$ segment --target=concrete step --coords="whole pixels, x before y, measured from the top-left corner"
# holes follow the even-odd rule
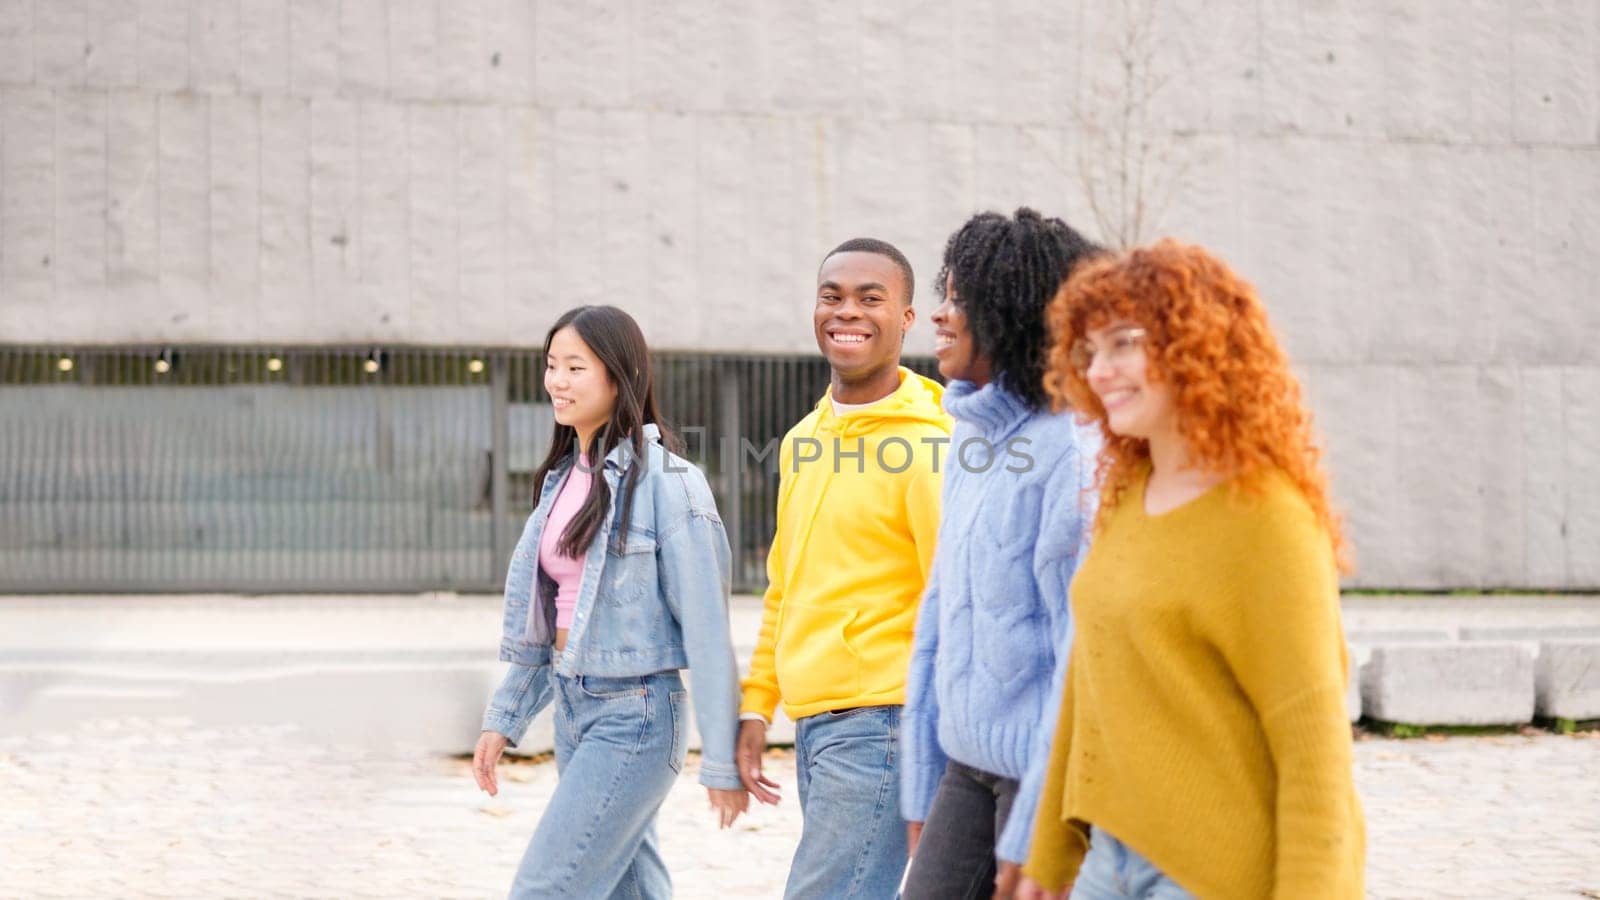
[[[1600,640],[1544,641],[1540,647],[1535,679],[1537,712],[1543,717],[1576,720],[1600,719]]]
[[[1421,725],[1512,725],[1531,721],[1534,714],[1534,659],[1527,649],[1516,644],[1455,642],[1382,645],[1374,648],[1360,671],[1363,714],[1376,720]]]

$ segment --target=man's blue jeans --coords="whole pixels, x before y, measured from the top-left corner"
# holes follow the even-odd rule
[[[895,897],[907,863],[906,828],[899,811],[898,747],[901,706],[878,706],[822,713],[800,719],[796,724],[797,787],[803,818],[802,838],[793,860],[784,895],[791,900],[834,900],[840,898],[867,898],[881,900]]]
[[[1137,852],[1107,832],[1095,827],[1091,831],[1089,849],[1073,886],[1069,900],[1121,900],[1125,898],[1141,898],[1145,900],[1194,900],[1193,896],[1173,881]]]
[[[554,676],[555,747],[559,781],[517,871],[511,898],[670,898],[670,878],[659,851],[655,825],[658,810],[681,769],[686,754],[686,692],[676,670],[639,677]]]

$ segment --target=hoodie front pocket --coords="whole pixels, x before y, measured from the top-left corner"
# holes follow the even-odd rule
[[[860,656],[850,642],[850,627],[858,615],[854,609],[786,602],[781,631],[775,646],[775,660],[781,693],[788,704],[803,705],[829,701],[848,700],[861,696],[862,668]]]

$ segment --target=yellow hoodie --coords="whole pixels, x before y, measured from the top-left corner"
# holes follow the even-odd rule
[[[901,367],[899,388],[887,398],[866,408],[834,415],[830,391],[785,437],[779,451],[780,477],[776,532],[767,562],[769,580],[760,635],[743,688],[742,711],[760,713],[770,721],[780,698],[790,719],[859,706],[902,704],[916,612],[933,559],[943,467],[948,464],[952,421],[941,409],[943,386]]]

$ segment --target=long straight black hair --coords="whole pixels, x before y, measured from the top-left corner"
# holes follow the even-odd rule
[[[561,536],[557,550],[568,558],[582,558],[602,524],[612,497],[603,474],[604,458],[620,443],[628,441],[633,451],[621,485],[623,500],[617,534],[625,535],[632,507],[633,493],[648,460],[643,425],[654,424],[660,429],[662,444],[677,453],[679,443],[661,418],[655,397],[650,353],[641,330],[631,315],[611,305],[580,306],[563,314],[549,330],[543,347],[547,366],[554,335],[570,326],[598,359],[618,393],[607,423],[597,431],[584,453],[595,473],[586,499]],[[575,428],[556,423],[549,453],[534,476],[533,505],[538,506],[547,475],[576,450],[577,438]]]

